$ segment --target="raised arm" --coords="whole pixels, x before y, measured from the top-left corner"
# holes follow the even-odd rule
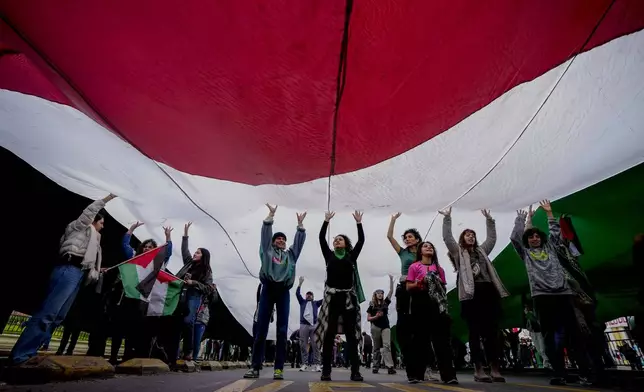
[[[392,216],[389,225],[387,233],[387,238],[397,254],[401,252],[401,247],[399,243],[397,241],[394,236],[395,225],[396,221],[401,214],[400,212],[393,215]]]
[[[523,243],[522,237],[525,230],[525,223],[528,213],[522,210],[518,210],[517,213],[517,218],[516,216],[514,227],[511,233],[510,238],[512,244],[514,248],[521,258],[523,259],[525,253],[525,249]]]
[[[296,297],[300,305],[304,303],[305,301],[301,294],[301,287],[304,281],[304,277],[300,277],[299,280],[299,284],[296,290]]]
[[[306,232],[303,226],[303,221],[306,216],[306,212],[300,214],[296,214],[297,216],[298,225],[296,231],[293,243],[290,249],[292,251],[294,258],[294,262],[297,262],[302,250],[304,244],[306,239]]]
[[[188,222],[184,227],[184,235],[182,238],[181,252],[184,265],[192,261],[193,257],[192,258],[192,254],[189,249],[189,240],[188,242],[189,234],[189,229],[192,223],[193,222]]]
[[[330,219],[332,219],[335,214],[334,212],[325,212],[325,219],[321,227],[319,235],[319,241],[322,252],[326,263],[332,257],[333,253],[330,248],[326,239],[326,235]]]
[[[129,229],[124,235],[122,241],[122,247],[127,260],[135,256],[135,250],[131,246],[130,241],[131,243],[131,237],[135,229],[143,225],[144,223],[138,221],[131,225]]]
[[[365,239],[362,223],[363,212],[355,211],[353,216],[356,221],[358,234],[358,240],[352,251],[352,257],[354,261],[357,261],[363,247]]]
[[[450,207],[445,210],[438,212],[444,216],[443,221],[443,229],[442,227],[443,235],[443,239],[449,252],[456,258],[459,252],[459,246],[452,233],[452,225],[451,214],[452,208]]]
[[[496,243],[497,238],[496,231],[495,221],[492,217],[489,210],[481,210],[482,214],[486,217],[486,239],[480,246],[483,251],[488,256],[492,251]]]
[[[532,220],[534,215],[534,211],[533,210],[532,205],[530,205],[527,218],[525,225],[525,230],[533,228],[533,224]]]
[[[393,294],[394,286],[394,279],[393,275],[389,275],[390,282],[389,286],[389,290],[387,295],[386,298],[388,298],[390,301]]]
[[[269,214],[264,220],[262,226],[260,244],[260,252],[265,252],[269,250],[272,245],[272,237],[273,233],[272,231],[272,227],[274,220],[274,216],[278,206],[273,206],[266,204],[269,210]]]
[[[549,229],[549,233],[548,242],[554,245],[557,245],[563,242],[562,234],[560,225],[558,220],[554,217],[551,205],[549,200],[544,200],[539,203],[546,213],[548,220]]]
[[[171,233],[173,230],[173,228],[169,226],[167,227],[163,227],[166,241],[166,251],[163,263],[164,267],[168,263],[172,255],[172,253],[173,247],[172,249]]]
[[[79,217],[68,225],[72,230],[76,231],[80,231],[85,229],[93,223],[94,219],[101,209],[105,207],[106,203],[107,203],[117,197],[112,194],[110,194],[104,198],[95,201],[87,207],[85,209]]]

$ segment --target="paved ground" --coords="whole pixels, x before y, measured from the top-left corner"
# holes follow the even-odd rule
[[[98,392],[130,391],[143,392],[266,392],[323,392],[367,390],[373,392],[489,392],[493,391],[512,392],[567,392],[571,391],[584,392],[612,391],[613,390],[571,385],[564,387],[552,387],[548,385],[548,379],[543,376],[508,376],[506,384],[489,384],[475,383],[472,379],[471,373],[459,373],[460,386],[447,386],[441,383],[426,383],[415,385],[408,385],[403,374],[389,376],[384,374],[374,375],[366,371],[362,374],[366,380],[362,383],[349,382],[349,371],[343,369],[335,370],[332,375],[334,382],[324,383],[319,381],[319,373],[299,372],[295,369],[286,369],[285,374],[286,381],[277,382],[272,380],[272,371],[264,371],[260,380],[243,380],[242,376],[245,370],[214,372],[204,372],[190,374],[174,373],[152,376],[119,376],[112,379],[63,383],[34,386],[0,386],[0,391],[23,392],[83,392],[87,391]]]

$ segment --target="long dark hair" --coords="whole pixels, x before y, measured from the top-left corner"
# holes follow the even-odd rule
[[[469,246],[465,243],[464,236],[469,232],[473,233],[475,238],[475,241],[473,247],[474,249],[478,248],[479,244],[478,243],[478,238],[475,231],[471,229],[466,229],[460,234],[459,239],[459,245],[463,248],[469,248]]]
[[[437,268],[437,269],[441,269],[440,265],[438,261],[437,253],[436,248],[430,241],[423,241],[418,244],[417,247],[416,257],[416,261],[422,261],[423,256],[422,255],[422,248],[424,244],[429,244],[432,248],[434,251],[431,260],[432,264],[436,264]]]
[[[197,248],[201,251],[202,257],[198,262],[194,262],[189,272],[191,273],[193,279],[202,282],[209,276],[212,274],[210,263],[210,252],[205,248]]]

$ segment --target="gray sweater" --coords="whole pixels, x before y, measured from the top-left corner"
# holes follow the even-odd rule
[[[572,295],[573,293],[565,275],[564,270],[559,261],[556,250],[558,246],[562,246],[562,241],[560,225],[557,220],[553,218],[549,218],[549,234],[548,239],[545,244],[538,248],[526,248],[523,244],[522,237],[525,230],[525,220],[518,216],[515,221],[515,225],[510,238],[513,246],[519,255],[525,263],[529,281],[532,297],[543,295]]]

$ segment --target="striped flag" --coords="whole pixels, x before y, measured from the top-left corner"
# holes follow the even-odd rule
[[[165,255],[166,246],[163,245],[133,258],[127,262],[119,266],[120,276],[123,283],[124,291],[125,296],[135,299],[139,299],[148,303],[147,316],[163,316],[172,315],[177,306],[183,284],[182,280],[169,273],[162,270],[163,262]]]

